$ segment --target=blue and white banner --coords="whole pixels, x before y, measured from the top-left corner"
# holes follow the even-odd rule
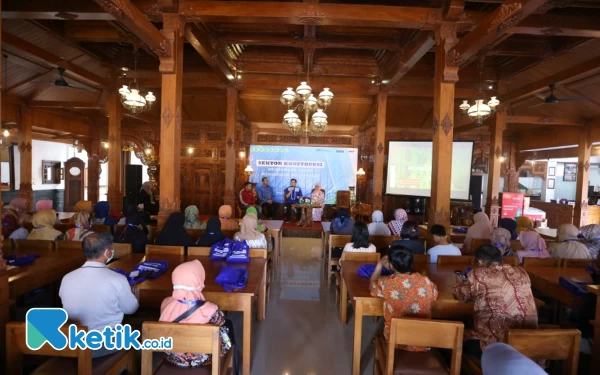
[[[309,197],[316,183],[320,183],[322,188],[326,193],[326,204],[335,204],[336,192],[340,190],[348,190],[348,186],[356,186],[356,176],[358,152],[357,148],[315,147],[293,146],[278,146],[250,145],[250,164],[254,171],[250,180],[260,186],[263,177],[269,178],[270,184],[274,189],[276,202],[283,202],[283,190],[289,186],[292,178],[297,179],[297,186],[301,188],[304,196]]]

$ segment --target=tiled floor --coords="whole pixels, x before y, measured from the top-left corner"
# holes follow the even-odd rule
[[[351,373],[352,346],[354,322],[350,308],[349,322],[347,326],[340,325],[338,308],[335,304],[335,290],[333,285],[328,289],[322,261],[321,239],[293,238],[283,238],[280,270],[275,274],[268,305],[266,319],[260,323],[253,321],[252,374],[287,375],[311,375],[332,374],[347,375]],[[370,318],[364,318],[362,362],[362,374],[372,374],[373,348],[370,342],[378,327]],[[232,319],[236,325],[236,332],[241,332],[240,315],[232,313]]]

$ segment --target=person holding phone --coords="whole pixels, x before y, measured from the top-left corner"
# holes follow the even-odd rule
[[[290,221],[292,210],[292,204],[298,204],[302,196],[302,192],[301,188],[297,187],[297,179],[291,179],[289,188],[284,189],[284,195],[286,211],[286,223],[289,223]],[[299,221],[301,218],[301,210],[296,208],[296,221]]]

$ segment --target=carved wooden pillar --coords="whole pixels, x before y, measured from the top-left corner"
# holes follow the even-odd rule
[[[28,210],[32,210],[34,206],[33,204],[32,177],[32,125],[33,119],[32,110],[23,105],[20,108],[20,125],[18,135],[18,146],[20,153],[20,181],[19,196],[28,200],[29,205]]]
[[[109,143],[108,156],[108,188],[107,197],[112,211],[119,212],[122,210],[122,202],[123,198],[121,178],[122,169],[121,164],[122,151],[121,142],[121,129],[122,105],[118,93],[112,91],[107,98],[106,107],[109,125],[108,128],[108,139]]]
[[[182,108],[181,110],[182,93],[183,63],[183,29],[185,25],[178,14],[163,14],[163,27],[161,31],[170,43],[171,57],[161,57],[159,69],[162,75],[161,102],[161,126],[159,154],[160,166],[160,200],[158,225],[162,226],[170,213],[180,210],[180,173],[181,128]]]
[[[383,200],[382,202],[383,188],[384,159],[385,143],[386,109],[387,109],[387,92],[379,92],[377,96],[377,116],[375,140],[374,153],[373,192],[373,197],[372,201],[374,210],[382,210]]]
[[[227,92],[226,132],[226,147],[225,170],[225,186],[224,205],[230,205],[235,209],[236,205],[235,179],[236,171],[235,129],[237,118],[237,105],[238,93],[236,87],[228,87]]]
[[[428,224],[430,228],[435,224],[443,225],[448,228],[450,227],[450,204],[453,134],[455,84],[458,80],[458,62],[447,53],[457,42],[455,24],[445,23],[437,27],[436,33],[434,91],[432,170],[431,195]]]
[[[91,129],[91,141],[85,144],[86,150],[88,154],[87,171],[88,176],[87,179],[87,200],[91,201],[95,203],[99,201],[99,182],[101,170],[100,167],[100,160],[101,142],[100,127],[96,124],[92,123]]]
[[[580,131],[578,150],[578,166],[576,188],[576,194],[573,224],[578,227],[583,226],[587,224],[588,196],[589,174],[591,151],[592,144],[589,129],[587,126],[584,130]]]
[[[486,212],[488,213],[492,223],[492,226],[497,227],[499,218],[499,190],[502,164],[503,148],[503,134],[506,127],[507,114],[505,106],[501,104],[496,114],[496,120],[490,131],[491,135],[490,144],[490,151],[488,181],[488,187],[486,203]]]

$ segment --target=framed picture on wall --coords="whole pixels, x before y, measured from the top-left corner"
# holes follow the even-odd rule
[[[555,176],[556,172],[556,168],[554,167],[549,167],[548,172],[548,176],[553,177]]]
[[[547,189],[554,189],[555,187],[555,179],[548,179],[547,184]]]
[[[575,163],[565,163],[564,166],[564,172],[563,181],[566,181],[575,182],[577,177],[577,164]]]

